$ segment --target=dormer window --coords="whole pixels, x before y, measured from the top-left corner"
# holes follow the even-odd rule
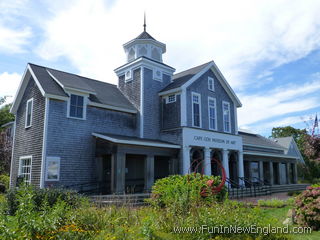
[[[69,111],[68,117],[73,118],[81,119],[85,119],[85,100],[84,96],[74,95],[76,94],[71,94],[69,102],[69,106],[68,113]]]
[[[212,77],[208,77],[208,88],[210,91],[214,91],[214,79]]]

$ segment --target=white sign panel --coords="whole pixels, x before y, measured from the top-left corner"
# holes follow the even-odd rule
[[[238,150],[242,150],[242,139],[240,136],[228,134],[219,133],[210,131],[203,130],[190,128],[183,128],[183,145],[186,146],[197,146],[202,147],[217,148],[221,149]]]

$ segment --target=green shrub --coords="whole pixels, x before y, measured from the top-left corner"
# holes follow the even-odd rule
[[[298,196],[297,195],[295,203],[296,207],[296,220],[299,225],[310,227],[314,229],[315,230],[319,230],[320,228],[320,186],[314,185],[316,186],[311,186],[309,187]]]
[[[198,174],[190,174],[188,175],[173,175],[159,180],[153,185],[152,190],[151,199],[149,199],[149,203],[151,203],[151,205],[159,208],[168,207],[172,208],[179,212],[188,212],[191,206],[195,206],[207,203],[208,204],[217,201],[221,201],[225,199],[226,195],[226,189],[224,186],[219,193],[216,194],[211,191],[207,184],[208,180],[213,180],[213,185],[216,186],[221,182],[220,177],[202,175]],[[200,194],[205,190],[207,190],[205,196]]]
[[[3,175],[5,174],[1,175],[0,176],[0,186],[1,184],[5,187],[5,191],[2,192],[4,192],[9,189],[10,177],[7,175]]]
[[[302,191],[300,190],[291,190],[293,191],[288,191],[287,195],[290,196],[296,196],[302,193]]]
[[[19,194],[25,190],[26,190],[32,194],[33,201],[35,202],[35,206],[41,207],[45,201],[50,207],[55,205],[59,199],[72,208],[76,208],[82,205],[86,200],[82,195],[80,195],[74,191],[62,189],[50,188],[42,189],[38,189],[32,186],[25,186],[25,185],[18,188],[10,189],[6,195],[7,203],[7,213],[10,215],[14,215],[18,208],[19,204]]]

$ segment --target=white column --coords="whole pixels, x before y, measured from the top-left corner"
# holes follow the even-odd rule
[[[204,174],[207,175],[211,176],[212,175],[211,172],[211,149],[207,147],[205,147],[204,152]]]
[[[227,149],[223,149],[223,166],[225,170],[226,176],[228,179],[229,177],[229,151]]]
[[[238,151],[238,174],[239,178],[243,178],[244,176],[244,166],[243,155],[243,151]],[[240,180],[239,183],[242,187],[244,185],[244,181],[242,180]]]
[[[183,175],[188,174],[188,172],[190,168],[190,153],[191,147],[189,146],[185,146],[183,147],[182,162],[182,173]]]

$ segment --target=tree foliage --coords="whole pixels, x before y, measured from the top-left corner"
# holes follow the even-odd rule
[[[305,148],[306,137],[308,134],[307,130],[305,129],[297,129],[290,126],[285,126],[287,127],[276,127],[272,128],[272,130],[271,137],[274,138],[287,137],[292,136],[297,144],[298,147],[301,153],[304,154]]]

